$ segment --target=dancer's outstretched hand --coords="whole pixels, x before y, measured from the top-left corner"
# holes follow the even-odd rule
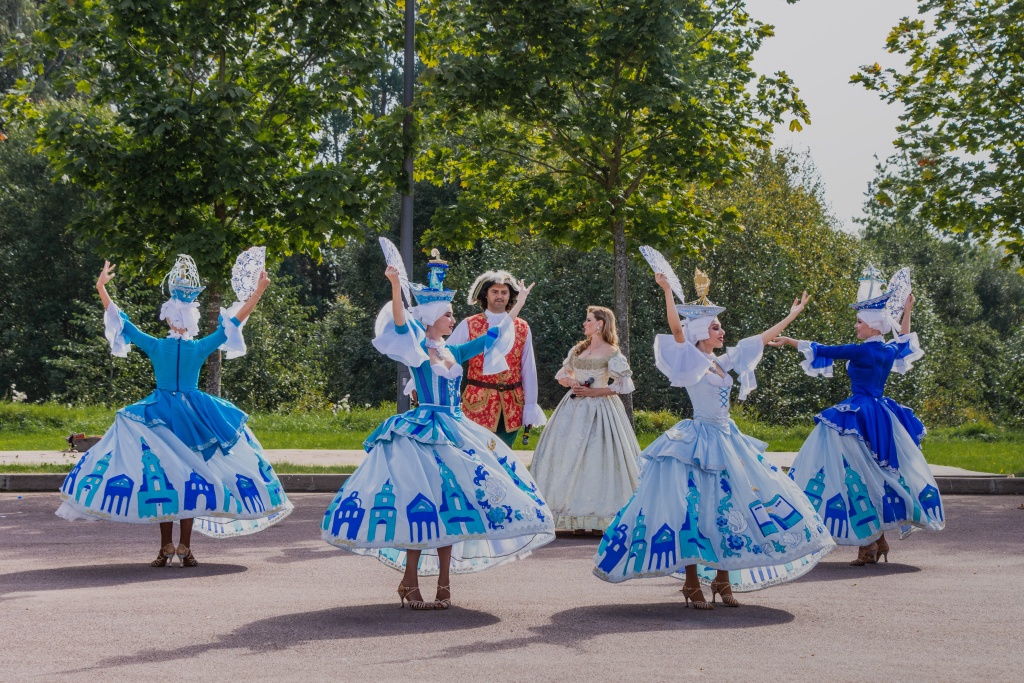
[[[518,300],[525,300],[526,298],[532,290],[536,283],[531,283],[528,287],[525,283],[525,280],[518,280],[516,283],[518,290],[519,288]]]
[[[392,284],[396,286],[400,284],[400,275],[399,271],[396,267],[392,266],[388,266],[385,271],[385,276]]]
[[[256,292],[262,294],[269,285],[271,281],[268,274],[266,270],[262,270],[260,274],[256,287]]]
[[[103,286],[112,280],[115,276],[114,270],[117,266],[105,260],[103,268],[97,280],[97,286]]]
[[[667,277],[664,273],[655,273],[655,279],[658,285],[665,291],[669,291],[671,286]]]
[[[777,347],[783,347],[789,345],[796,346],[796,341],[791,338],[783,336],[778,336],[768,342],[768,346]]]
[[[800,314],[805,308],[810,298],[807,292],[805,290],[799,299],[795,299],[791,307],[790,314],[794,318]]]

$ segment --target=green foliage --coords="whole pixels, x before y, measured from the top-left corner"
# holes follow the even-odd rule
[[[80,229],[95,237],[103,254],[148,277],[158,277],[176,253],[191,253],[216,293],[235,254],[252,244],[265,244],[272,256],[298,251],[318,255],[321,246],[344,236],[361,233],[364,218],[380,192],[375,163],[387,171],[387,155],[370,160],[359,153],[372,138],[371,132],[350,131],[349,155],[340,161],[325,161],[320,155],[319,125],[333,112],[359,113],[367,107],[366,88],[381,66],[376,43],[366,36],[384,34],[385,4],[363,1],[268,2],[259,0],[90,2],[47,1],[44,5],[45,24],[31,35],[8,46],[7,61],[36,60],[4,101],[7,115],[40,121],[38,140],[57,174],[88,190],[90,203]],[[57,104],[32,97],[43,75],[59,89],[76,89],[81,101]],[[70,48],[80,51],[78,59],[56,59]]]
[[[272,285],[266,290],[255,310],[246,322],[243,330],[248,351],[243,357],[225,362],[223,368],[224,396],[248,411],[298,411],[323,409],[326,405],[322,350],[316,342],[317,325],[313,318],[315,308],[300,305],[298,301],[300,288],[287,277],[275,274]]]
[[[1024,122],[1024,0],[918,0],[918,17],[904,18],[890,33],[886,44],[890,53],[906,56],[904,69],[884,68],[877,64],[862,67],[851,79],[878,93],[884,101],[903,106],[897,144],[901,156],[895,157],[878,184],[875,195],[880,202],[902,205],[937,227],[981,239],[996,237],[1011,255],[1024,256],[1024,211],[1019,200],[1024,192],[1024,157],[1021,153]]]
[[[73,318],[75,300],[89,296],[92,280],[82,272],[99,266],[81,241],[65,231],[65,227],[82,203],[81,192],[67,183],[51,183],[46,161],[30,153],[31,130],[10,131],[10,139],[0,143],[0,270],[4,274],[0,293],[0,394],[14,384],[32,400],[44,399],[62,388],[61,375],[44,362],[53,346],[71,334],[75,324]]]

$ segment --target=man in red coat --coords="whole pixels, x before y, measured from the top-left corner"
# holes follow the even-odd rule
[[[483,375],[483,355],[471,359],[463,383],[462,410],[470,419],[491,431],[509,446],[513,444],[522,425],[539,426],[545,425],[546,417],[537,403],[538,389],[530,326],[519,316],[515,321],[515,340],[512,350],[505,356],[510,369],[497,375]],[[516,280],[507,271],[488,271],[477,278],[468,294],[468,303],[479,305],[481,312],[463,320],[448,338],[448,343],[456,344],[464,343],[486,333],[490,325],[497,323],[516,302],[518,291]]]

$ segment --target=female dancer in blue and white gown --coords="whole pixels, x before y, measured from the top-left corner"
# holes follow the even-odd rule
[[[161,548],[151,566],[168,566],[176,556],[184,567],[198,564],[191,550],[192,519],[199,518],[198,531],[213,538],[252,534],[280,521],[293,510],[271,465],[262,456],[262,447],[246,425],[248,416],[229,402],[198,390],[198,374],[207,357],[220,348],[228,352],[229,359],[246,353],[241,328],[270,281],[263,271],[254,292],[246,301],[221,312],[219,327],[210,335],[197,340],[199,311],[195,300],[203,288],[182,274],[194,265],[188,256],[180,256],[168,279],[171,298],[162,306],[161,317],[170,328],[168,337],[159,339],[140,331],[109,297],[105,286],[114,276],[114,266],[107,261],[96,283],[105,311],[105,332],[114,356],[126,357],[133,343],[149,357],[155,373],[157,389],[144,399],[118,411],[111,429],[80,460],[67,476],[61,488],[63,501],[56,514],[69,520],[80,519],[160,524]],[[179,546],[172,544],[173,522],[180,522]]]
[[[363,443],[368,456],[346,482],[324,514],[322,539],[344,550],[375,557],[405,574],[397,590],[404,606],[406,598],[414,609],[444,609],[450,605],[450,573],[475,573],[527,555],[554,539],[553,515],[541,498],[528,471],[518,462],[511,449],[484,428],[463,417],[460,407],[461,364],[483,352],[486,375],[506,371],[505,356],[514,340],[512,321],[519,313],[531,288],[521,286],[517,304],[482,336],[461,345],[446,345],[443,337],[451,333],[455,323],[450,302],[454,291],[439,289],[443,278],[436,275],[445,262],[431,261],[431,287],[415,289],[419,305],[407,312],[402,303],[400,272],[390,265],[385,274],[392,283],[393,299],[379,314],[373,344],[381,353],[410,367],[420,403],[416,409],[389,418]],[[439,576],[435,601],[424,602],[418,587],[418,574]]]
[[[903,374],[910,370],[914,362],[923,356],[916,333],[911,333],[911,315],[914,299],[912,293],[907,297],[899,335],[887,343],[882,335],[895,329],[896,320],[878,301],[887,295],[859,304],[855,333],[863,343],[831,346],[781,337],[772,345],[791,345],[806,355],[801,367],[810,375],[831,377],[833,360],[846,359],[853,395],[839,404],[825,410],[815,417],[816,426],[798,453],[789,474],[823,516],[826,525],[838,545],[859,545],[858,557],[850,563],[856,566],[876,563],[880,555],[888,561],[889,547],[883,531],[900,529],[901,539],[920,527],[934,532],[944,528],[944,515],[939,489],[919,446],[926,429],[912,411],[882,394],[891,371]]]
[[[675,387],[685,387],[693,405],[693,419],[683,420],[647,447],[641,454],[641,478],[637,491],[606,532],[594,559],[596,576],[610,582],[671,575],[684,579],[683,596],[701,610],[714,608],[704,598],[700,582],[710,580],[713,600],[720,594],[727,606],[739,606],[732,591],[750,591],[792,580],[809,571],[834,546],[816,513],[798,488],[763,456],[767,444],[742,434],[729,416],[729,397],[733,384],[729,370],[739,375],[741,400],[755,387],[754,370],[762,357],[765,340],[773,339],[804,309],[808,296],[794,302],[787,318],[760,335],[748,337],[718,356],[712,350],[724,347],[724,330],[716,316],[725,309],[710,304],[702,292],[703,305],[676,306],[665,274],[656,275],[665,292],[670,335],[657,335],[655,342],[656,365]],[[686,316],[685,330],[678,314]]]

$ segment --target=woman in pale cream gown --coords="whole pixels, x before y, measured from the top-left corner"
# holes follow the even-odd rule
[[[641,451],[619,395],[632,392],[634,388],[628,363],[618,348],[614,314],[607,308],[590,305],[583,327],[586,338],[572,349],[556,376],[560,384],[571,389],[557,406],[541,436],[531,466],[531,473],[555,517],[555,528],[576,530],[605,529],[620,508],[629,500],[638,484],[639,471],[636,459]]]

